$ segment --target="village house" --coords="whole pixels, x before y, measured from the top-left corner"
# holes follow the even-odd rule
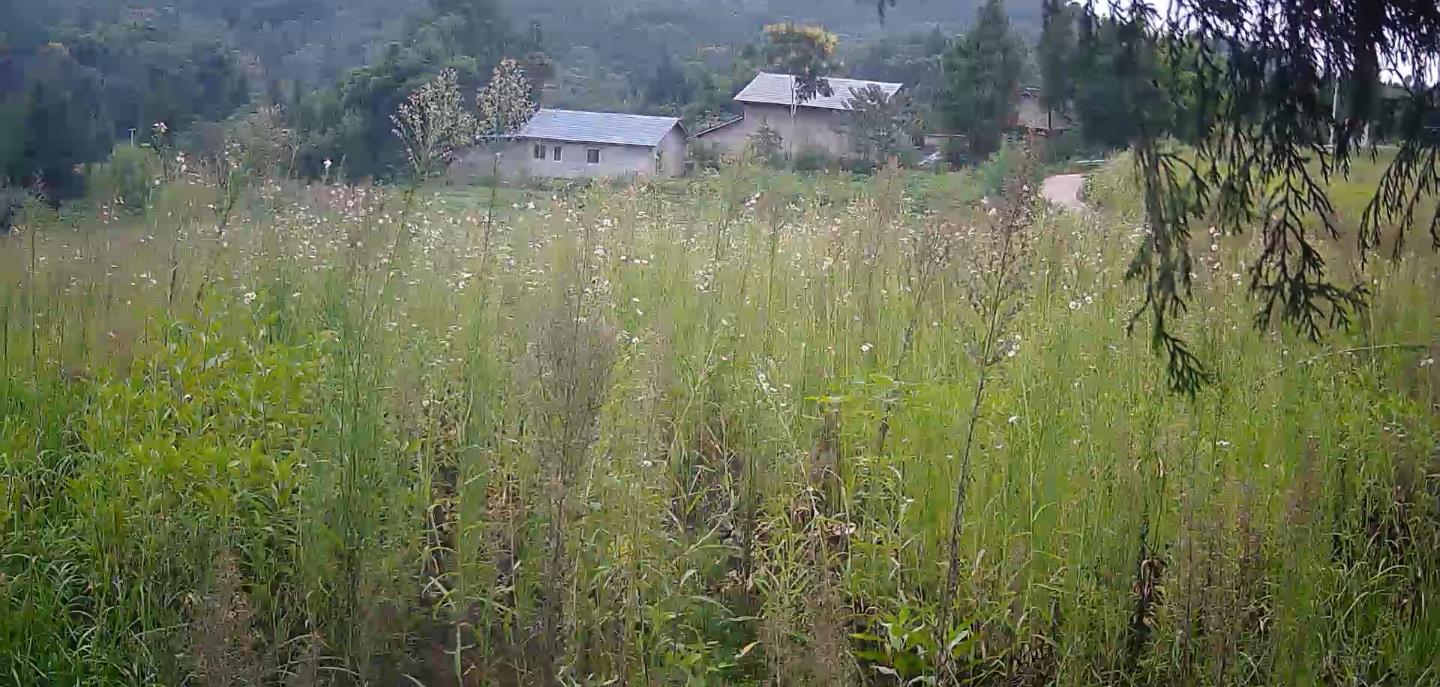
[[[1040,93],[1037,89],[1025,88],[1020,91],[1016,105],[1015,120],[1015,127],[1027,133],[1045,136],[1055,135],[1076,127],[1075,119],[1066,112],[1047,108],[1044,104]]]
[[[550,109],[540,109],[519,132],[500,145],[498,162],[493,148],[482,146],[471,149],[462,154],[450,168],[451,181],[466,182],[491,176],[497,169],[502,179],[517,179],[530,177],[574,178],[672,177],[683,174],[686,166],[687,135],[678,118],[611,113]]]
[[[819,96],[799,103],[792,109],[794,101],[794,76],[761,72],[734,98],[744,109],[741,117],[697,133],[695,138],[700,143],[713,146],[720,152],[734,154],[744,149],[757,130],[766,126],[778,133],[785,149],[795,151],[817,151],[833,157],[840,157],[850,153],[853,149],[844,125],[844,119],[851,108],[849,103],[857,93],[871,86],[877,87],[888,97],[892,98],[902,89],[902,84],[842,78],[827,78],[833,94]]]

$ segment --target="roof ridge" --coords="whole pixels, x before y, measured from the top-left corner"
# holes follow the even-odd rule
[[[782,105],[844,111],[852,109],[849,103],[857,94],[869,88],[877,87],[884,91],[887,98],[892,97],[906,86],[902,83],[877,81],[844,77],[827,77],[834,87],[832,94],[809,98],[794,104],[793,84],[796,79],[795,75],[757,71],[756,76],[734,97],[737,102]]]
[[[684,131],[683,123],[676,117],[554,108],[541,108],[522,128],[517,137],[555,140],[559,141],[605,143],[623,145],[656,146],[677,127]]]
[[[887,86],[905,86],[904,82],[893,82],[842,76],[827,76],[823,77],[829,80],[848,81],[853,82],[886,85]],[[757,77],[761,75],[773,76],[791,78],[796,78],[793,74],[777,72],[771,72],[763,70],[757,70]]]
[[[543,111],[564,113],[583,114],[589,114],[611,116],[638,117],[662,120],[667,120],[680,121],[679,117],[667,115],[653,115],[633,113],[601,111],[597,110],[580,110],[565,108],[549,108],[541,107],[537,112]]]

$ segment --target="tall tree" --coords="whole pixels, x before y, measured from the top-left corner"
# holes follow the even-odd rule
[[[408,94],[417,92],[443,69],[452,69],[457,87],[464,92],[485,84],[488,68],[481,66],[498,63],[512,39],[492,0],[432,0],[433,12],[411,27],[407,41],[390,43],[375,64],[351,72],[332,88],[309,95],[294,111],[303,142],[298,157],[301,172],[319,178],[324,160],[334,160],[341,165],[340,173],[351,179],[385,176],[396,171],[397,163],[408,157],[399,137],[393,136],[390,116],[398,111]]]
[[[1043,0],[1043,29],[1038,47],[1042,85],[1042,102],[1050,112],[1068,110],[1075,93],[1076,29],[1077,12],[1072,8],[1067,0]]]
[[[16,185],[36,185],[53,201],[83,192],[83,181],[75,171],[78,165],[104,159],[111,150],[110,120],[107,116],[100,75],[96,71],[78,63],[64,46],[52,45],[23,60],[23,80],[18,91],[0,92],[0,128],[0,136],[9,140],[8,145],[0,145],[0,174]],[[5,71],[5,60],[0,58],[0,72]]]
[[[663,47],[657,57],[657,64],[652,77],[646,87],[646,99],[652,104],[675,110],[679,108],[688,98],[690,89],[685,72],[672,56],[672,51]]]
[[[476,118],[466,109],[454,69],[444,69],[432,80],[409,95],[391,116],[392,132],[404,146],[416,183],[435,175],[450,163],[457,148],[474,142],[478,128]]]
[[[765,31],[766,41],[764,51],[766,62],[770,67],[792,76],[791,111],[793,120],[800,105],[819,96],[832,96],[833,91],[827,77],[836,67],[834,59],[838,38],[821,27],[800,25],[787,22],[766,26]]]
[[[858,91],[846,102],[850,109],[841,126],[847,133],[852,145],[852,152],[862,161],[872,166],[884,164],[889,157],[898,154],[900,147],[910,134],[915,117],[913,102],[906,93],[889,96],[880,87],[872,85]]]
[[[1024,65],[1023,45],[1011,29],[1002,0],[986,0],[977,13],[975,23],[946,56],[944,62],[946,81],[939,108],[943,121],[952,132],[965,135],[972,160],[987,157],[999,149],[1003,132],[1013,119],[1020,78]]]
[[[1088,142],[1113,149],[1124,148],[1144,130],[1159,135],[1172,131],[1174,107],[1161,87],[1163,70],[1156,44],[1144,40],[1138,24],[1119,22],[1107,17],[1086,17],[1082,26],[1083,40],[1075,58],[1076,70],[1074,74],[1077,85],[1074,102],[1082,133]]]
[[[450,46],[455,53],[472,57],[484,64],[490,64],[498,61],[503,47],[513,39],[509,25],[504,21],[496,0],[431,0],[436,24],[441,27]]]

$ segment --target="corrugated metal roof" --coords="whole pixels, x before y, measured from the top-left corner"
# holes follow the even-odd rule
[[[540,109],[518,134],[516,138],[529,138],[584,143],[600,143],[652,147],[658,145],[667,134],[679,124],[678,118],[611,113],[550,109]]]
[[[849,110],[849,102],[857,92],[871,86],[877,86],[883,90],[888,97],[892,97],[902,88],[903,84],[831,77],[827,79],[833,92],[831,96],[821,96],[802,102],[800,107],[807,107],[840,110]],[[791,105],[793,76],[786,74],[776,74],[761,72],[734,98],[740,102],[787,105]]]

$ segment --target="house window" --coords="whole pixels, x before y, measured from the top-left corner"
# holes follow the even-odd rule
[[[601,151],[596,148],[587,149],[587,164],[599,164]]]
[[[562,146],[554,146],[552,152],[554,161],[562,161]]]
[[[546,159],[547,152],[546,150],[546,146],[542,144],[536,144],[533,148],[533,157],[536,159],[542,160]]]

